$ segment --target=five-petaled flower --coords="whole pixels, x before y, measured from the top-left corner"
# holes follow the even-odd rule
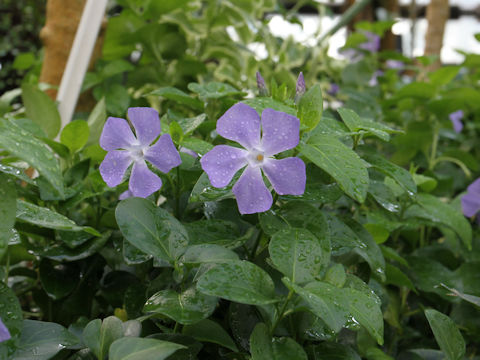
[[[464,215],[470,218],[474,216],[480,212],[480,177],[473,182],[473,183],[469,185],[467,189],[467,193],[461,198],[462,210]],[[477,219],[480,223],[480,216],[478,216]]]
[[[463,128],[463,124],[461,120],[463,118],[464,114],[462,110],[458,110],[449,114],[449,118],[453,126],[455,132],[459,133],[461,132]]]
[[[0,342],[2,342],[10,339],[11,337],[10,333],[8,329],[4,324],[0,317]]]
[[[224,145],[218,145],[202,157],[200,161],[203,169],[214,187],[224,187],[228,185],[234,176],[240,169],[246,168],[232,189],[237,201],[240,213],[247,214],[267,211],[272,205],[273,200],[270,190],[266,187],[262,175],[262,170],[277,193],[281,195],[302,195],[305,189],[306,177],[305,164],[299,157],[291,157],[280,159],[274,159],[273,155],[296,147],[299,142],[299,119],[291,115],[271,109],[265,109],[262,114],[261,119],[256,110],[245,104],[239,103],[231,107],[218,121],[216,130],[222,137],[239,143],[245,149]]]
[[[161,188],[162,180],[147,167],[146,160],[162,172],[167,173],[174,167],[178,166],[181,162],[180,156],[169,134],[162,135],[155,144],[151,145],[161,132],[159,115],[157,111],[151,108],[144,107],[128,108],[128,117],[134,127],[136,136],[133,133],[128,123],[125,119],[109,117],[106,122],[100,138],[100,146],[108,152],[100,166],[101,176],[109,187],[114,187],[120,184],[128,167],[133,163],[129,184],[129,189],[121,195],[121,198],[132,196],[145,198]]]

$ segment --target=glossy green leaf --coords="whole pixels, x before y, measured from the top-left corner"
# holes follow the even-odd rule
[[[449,317],[433,309],[425,310],[425,314],[438,344],[448,360],[459,360],[464,358],[465,350],[465,342],[461,334],[453,320]]]
[[[297,228],[290,228],[276,232],[271,239],[269,245],[269,251],[270,257],[275,267],[295,283],[302,283],[314,280],[320,273],[326,261],[328,263],[329,254],[327,254],[327,261],[324,260],[325,254],[321,243],[326,238],[318,238],[309,231],[305,229]]]
[[[337,139],[327,135],[316,135],[315,137],[311,137],[308,144],[301,145],[300,149],[303,155],[334,178],[342,190],[348,195],[360,202],[364,201],[366,197],[369,184],[368,172],[365,164],[357,154]]]
[[[64,192],[64,188],[62,176],[59,165],[52,152],[40,141],[30,133],[20,127],[13,121],[0,121],[0,146],[14,155],[25,161],[37,169],[39,173],[45,177],[58,192],[62,197]]]
[[[184,253],[188,243],[188,236],[186,231],[180,222],[164,209],[157,207],[151,201],[141,198],[130,198],[120,202],[117,207],[115,214],[118,226],[126,239],[134,246],[146,253],[172,263]]]
[[[231,186],[220,188],[213,187],[210,182],[206,173],[202,173],[197,182],[194,186],[191,192],[189,200],[191,202],[217,201],[229,198],[233,198],[234,196],[231,190]]]
[[[207,118],[206,114],[201,114],[197,116],[190,118],[182,118],[178,120],[178,124],[179,124],[184,134],[188,135],[194,132]]]
[[[395,285],[399,287],[406,287],[411,290],[415,292],[416,292],[415,286],[413,284],[406,274],[405,274],[398,268],[390,264],[386,264],[386,284],[390,284]]]
[[[258,97],[260,98],[247,99],[242,102],[248,105],[253,108],[261,115],[263,111],[267,108],[271,108],[275,110],[287,113],[291,115],[296,116],[294,108],[288,106],[281,102],[276,100],[269,97]]]
[[[0,343],[0,355],[10,353],[16,347],[12,346],[20,335],[23,324],[23,318],[22,309],[19,300],[12,289],[11,289],[4,283],[0,281],[0,318],[9,331],[11,339]]]
[[[212,219],[208,220],[201,220],[184,224],[189,236],[190,242],[193,245],[204,245],[209,244],[221,246],[229,249],[233,249],[241,245],[246,239],[243,238],[240,233],[237,226],[232,222],[219,219]]]
[[[60,116],[55,103],[47,94],[33,85],[25,83],[22,86],[22,98],[28,118],[40,126],[47,136],[52,139],[58,134],[61,124]]]
[[[301,129],[306,131],[310,131],[315,128],[320,121],[322,117],[323,107],[323,99],[321,90],[320,86],[317,84],[312,87],[304,94],[301,97],[298,104],[298,110],[297,115],[300,121]]]
[[[411,206],[406,210],[405,215],[406,218],[416,217],[428,220],[439,226],[446,226],[453,230],[463,242],[467,248],[471,249],[472,245],[472,229],[470,224],[463,214],[448,204],[443,202],[437,197],[427,194],[417,194],[417,201],[418,203]]]
[[[259,323],[252,332],[250,339],[250,351],[252,356],[252,360],[263,360],[267,359],[272,360],[307,360],[307,356],[302,347],[291,338],[272,338],[265,323]]]
[[[189,264],[211,263],[215,263],[228,262],[234,260],[239,260],[238,256],[235,252],[224,247],[219,245],[213,244],[200,244],[198,245],[193,245],[188,247],[185,253],[182,258],[182,262]]]
[[[182,324],[194,324],[210,316],[213,312],[217,304],[217,298],[199,293],[193,286],[180,294],[172,290],[163,290],[158,292],[148,299],[144,307],[143,311],[163,314]]]
[[[16,213],[16,199],[17,195],[15,186],[14,182],[10,180],[7,176],[0,172],[0,199],[2,199],[0,203],[0,260],[5,252],[7,248],[10,237],[10,234],[15,223]]]
[[[110,346],[114,341],[123,337],[124,333],[122,322],[120,319],[114,316],[109,316],[103,320],[97,319],[90,321],[83,330],[83,341],[88,348],[94,353],[99,360],[104,360],[109,352]]]
[[[60,214],[53,211],[47,208],[38,206],[19,199],[17,199],[17,210],[16,215],[17,219],[42,227],[59,230],[80,231],[84,231],[97,236],[101,235],[94,229],[90,227],[84,227],[76,225],[73,221]]]
[[[109,352],[109,360],[163,360],[180,349],[184,349],[186,346],[170,342],[155,339],[131,337],[125,337],[116,340],[111,344]]]
[[[195,324],[184,326],[182,330],[182,334],[190,336],[201,342],[208,342],[217,344],[227,348],[233,351],[239,351],[236,345],[230,336],[224,328],[216,322],[208,319],[205,319]]]
[[[312,346],[309,350],[313,355],[313,359],[330,360],[361,360],[360,356],[349,346],[341,343],[338,343],[325,341],[318,345]]]
[[[79,339],[62,326],[56,323],[28,320],[24,320],[22,331],[18,346],[12,360],[46,360],[51,358],[61,350],[66,347],[74,345],[78,343]]]
[[[203,110],[204,105],[201,101],[188,95],[188,94],[176,88],[172,87],[162,87],[148,94],[149,95],[155,95],[163,97],[163,98],[175,101],[178,103],[185,105],[191,108],[199,111]]]
[[[452,288],[449,287],[443,284],[440,284],[449,291],[449,296],[455,296],[460,298],[470,303],[475,305],[480,308],[480,297],[472,295],[467,294],[456,289]]]
[[[377,137],[385,141],[390,141],[390,133],[399,132],[388,126],[383,124],[366,118],[362,118],[356,113],[353,110],[345,108],[341,108],[337,110],[345,124],[352,132],[356,132],[365,133],[365,135],[372,135]]]
[[[277,301],[275,294],[273,281],[270,277],[264,270],[252,263],[247,261],[232,261],[232,262],[220,264],[210,269],[199,278],[197,285],[198,290],[206,294],[245,304],[258,305],[262,305],[272,303]]]
[[[405,190],[411,195],[415,194],[417,191],[417,187],[415,182],[412,176],[408,171],[401,167],[397,165],[390,162],[383,157],[378,155],[367,155],[363,157],[377,170],[392,178]]]
[[[89,128],[89,136],[86,145],[93,145],[98,143],[105,122],[107,117],[106,108],[105,98],[102,98],[95,106],[89,116],[87,120],[87,124]]]
[[[312,313],[319,317],[330,329],[336,333],[338,333],[345,324],[348,318],[348,299],[346,299],[340,289],[333,285],[323,282],[318,281],[307,284],[304,288],[294,284],[290,284],[295,291],[307,304]]]
[[[229,96],[241,95],[243,93],[232,86],[228,84],[224,83],[216,82],[210,82],[204,84],[192,83],[188,84],[188,89],[198,94],[200,98],[209,99],[216,99]]]
[[[82,149],[86,144],[89,138],[89,127],[86,121],[82,120],[74,120],[66,125],[63,129],[60,136],[61,143],[65,145],[69,148],[72,153],[74,153]]]

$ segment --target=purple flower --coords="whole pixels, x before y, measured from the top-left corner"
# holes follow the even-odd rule
[[[198,158],[198,154],[194,151],[190,149],[186,148],[182,146],[179,149],[180,152],[187,154],[193,157],[194,158]]]
[[[278,194],[300,195],[304,193],[306,180],[305,164],[300,158],[292,157],[276,160],[273,155],[296,147],[299,142],[299,120],[294,116],[268,108],[263,111],[261,119],[256,110],[245,104],[239,103],[230,108],[217,122],[217,131],[222,137],[239,143],[245,149],[224,145],[217,145],[200,160],[203,169],[207,174],[213,187],[224,187],[228,185],[234,176],[240,169],[245,168],[242,174],[233,187],[233,192],[236,198],[240,213],[247,214],[267,211],[272,205],[272,195],[265,185],[262,175],[262,170]]]
[[[461,120],[463,118],[464,114],[462,110],[459,110],[449,114],[449,118],[452,123],[453,127],[455,132],[459,133],[461,132],[463,128],[463,124]]]
[[[129,184],[129,193],[122,193],[123,198],[129,194],[137,197],[147,197],[162,187],[162,180],[147,167],[146,160],[162,172],[167,173],[174,167],[178,166],[181,162],[180,156],[172,141],[170,135],[166,134],[162,135],[155,144],[151,145],[160,133],[160,119],[157,111],[151,108],[128,108],[128,117],[135,128],[136,137],[133,133],[127,121],[120,118],[109,117],[106,122],[100,138],[100,146],[108,152],[100,166],[100,172],[103,179],[111,188],[120,184],[128,167],[133,163]]]
[[[385,62],[386,69],[403,69],[405,65],[403,61],[390,59]]]
[[[477,214],[480,210],[480,178],[479,178],[467,187],[467,192],[461,199],[462,208],[463,214],[469,218]]]
[[[367,42],[360,44],[359,47],[360,48],[370,52],[377,52],[380,48],[380,37],[376,34],[365,30],[364,34],[367,38]]]
[[[268,95],[268,91],[266,86],[265,81],[259,71],[256,72],[256,77],[257,87],[261,96],[265,96]]]
[[[11,337],[10,333],[8,329],[4,324],[0,317],[0,342],[2,342],[10,339]]]
[[[296,88],[296,97],[300,97],[304,94],[306,90],[306,86],[303,74],[301,71],[297,79]]]
[[[378,85],[378,77],[383,75],[384,73],[383,71],[379,70],[378,70],[374,72],[370,80],[369,81],[369,86],[374,86]]]
[[[327,91],[328,94],[332,96],[334,96],[338,93],[339,89],[339,85],[335,83],[331,83],[330,86],[330,87]]]

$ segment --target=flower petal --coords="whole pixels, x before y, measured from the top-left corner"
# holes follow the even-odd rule
[[[110,187],[114,187],[118,185],[122,182],[125,172],[129,166],[132,162],[129,151],[113,150],[107,153],[99,168],[101,175],[106,184]]]
[[[279,160],[271,159],[266,159],[262,168],[273,187],[278,194],[283,195],[289,194],[290,195],[301,195],[305,192],[306,176],[306,170],[304,162],[299,157],[291,157]]]
[[[225,145],[216,146],[202,157],[200,161],[202,168],[207,174],[211,183],[215,187],[223,187],[228,185],[237,171],[239,170],[247,164],[247,158],[248,152],[245,150]]]
[[[283,112],[276,111],[272,109],[265,109],[262,114],[262,146],[266,156],[270,156],[286,150],[292,149],[299,144],[299,135],[300,123],[298,118]]]
[[[2,342],[10,339],[11,337],[10,333],[8,329],[4,324],[0,318],[0,342]]]
[[[171,169],[181,164],[181,158],[169,134],[163,134],[159,139],[152,147],[148,148],[144,155],[145,159],[151,163],[157,168],[164,173],[168,173]]]
[[[468,217],[472,217],[473,216],[480,211],[480,194],[472,193],[469,192],[462,197],[461,200],[463,214]]]
[[[459,133],[461,132],[463,128],[463,124],[461,120],[462,119],[464,115],[462,110],[459,110],[449,114],[449,118],[452,123],[453,127],[455,132]]]
[[[109,117],[105,124],[99,141],[100,145],[104,150],[108,151],[120,149],[124,149],[136,143],[137,141],[126,120],[121,118]]]
[[[129,184],[129,189],[133,195],[133,196],[145,198],[161,188],[162,184],[162,180],[158,176],[148,169],[147,164],[143,161],[139,161],[134,163],[131,174]]]
[[[238,208],[241,214],[249,214],[267,211],[272,205],[272,195],[265,185],[262,177],[260,168],[256,167],[248,166],[238,180],[232,189],[237,201]]]
[[[469,193],[473,193],[479,195],[480,197],[480,178],[478,178],[472,183],[468,186],[467,190]]]
[[[137,138],[141,145],[149,145],[157,138],[161,131],[160,124],[159,114],[155,109],[147,107],[134,107],[128,109],[128,117],[134,126]]]
[[[254,108],[242,103],[237,103],[224,113],[224,115],[218,119],[216,127],[218,134],[227,139],[237,142],[247,149],[252,149],[258,147],[260,144],[260,117]]]
[[[123,200],[130,197],[133,197],[133,195],[131,191],[127,189],[127,190],[120,194],[119,196],[119,200]]]

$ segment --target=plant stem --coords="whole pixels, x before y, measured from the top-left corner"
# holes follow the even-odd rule
[[[283,318],[285,314],[285,310],[288,304],[292,297],[293,297],[294,293],[292,290],[290,290],[283,304],[281,309],[278,313],[278,316],[272,326],[271,331],[271,335],[273,336],[275,330]]]

